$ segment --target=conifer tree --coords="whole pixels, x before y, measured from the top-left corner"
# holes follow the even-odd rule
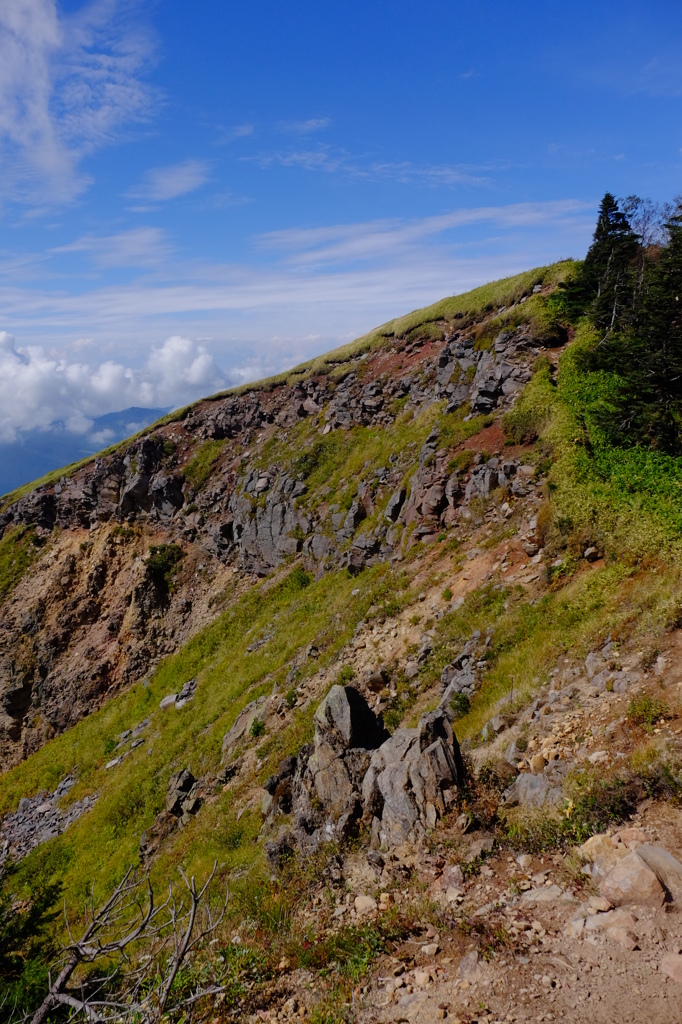
[[[633,304],[636,262],[639,249],[639,241],[613,195],[607,192],[601,202],[592,244],[576,277],[566,285],[564,304],[567,314],[575,320],[586,314],[601,331],[611,332],[616,328]]]

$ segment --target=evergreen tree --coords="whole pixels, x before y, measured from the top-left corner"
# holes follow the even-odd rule
[[[564,307],[571,319],[575,320],[587,314],[601,331],[611,332],[619,325],[633,305],[636,276],[636,264],[640,247],[638,238],[612,194],[606,193],[600,205],[599,213],[592,244],[576,277],[565,286]]]
[[[610,371],[618,382],[618,414],[601,423],[616,443],[643,443],[678,455],[682,448],[682,206],[678,206],[666,224],[666,243],[651,245],[644,257],[638,293],[630,303],[626,316],[617,317],[614,330],[597,344],[588,359],[589,368]],[[602,329],[604,325],[593,313],[595,324]],[[597,299],[592,302],[592,310],[599,310]]]

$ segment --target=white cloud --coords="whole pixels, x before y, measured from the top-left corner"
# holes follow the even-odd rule
[[[87,433],[94,417],[133,406],[154,407],[176,406],[224,388],[227,382],[212,355],[204,346],[186,338],[174,335],[157,347],[153,347],[143,367],[135,369],[109,359],[96,367],[53,357],[40,347],[18,348],[13,335],[0,331],[0,443],[14,442],[19,431],[47,427],[55,421],[65,421],[68,430],[77,433]]]
[[[308,171],[316,171],[333,172],[343,169],[350,170],[347,155],[342,153],[332,153],[327,149],[322,147],[312,150],[303,150],[291,151],[286,153],[262,154],[255,158],[247,157],[242,159],[249,160],[254,159],[263,169],[275,164],[287,167],[300,167]]]
[[[250,123],[245,123],[227,128],[223,127],[219,129],[216,141],[216,145],[227,145],[239,139],[251,137],[255,132],[255,126]]]
[[[281,122],[278,126],[279,130],[284,133],[298,135],[308,135],[324,129],[332,123],[330,117],[320,117],[299,121]]]
[[[455,229],[486,223],[501,229],[530,229],[540,227],[548,229],[564,229],[586,215],[592,216],[593,204],[572,200],[540,203],[530,203],[461,209],[446,214],[409,221],[394,219],[308,229],[288,229],[262,234],[256,241],[259,248],[282,252],[289,262],[296,264],[344,262],[390,256],[401,252],[427,239]]]
[[[72,201],[89,183],[79,166],[83,157],[97,147],[114,141],[123,125],[146,118],[155,104],[155,94],[141,79],[142,72],[150,66],[153,47],[149,36],[133,22],[119,0],[93,0],[74,14],[66,15],[59,12],[56,0],[3,0],[0,10],[0,196],[40,206]]]
[[[130,406],[169,406],[219,389],[229,382],[255,380],[325,351],[393,317],[477,285],[586,251],[592,234],[596,203],[571,200],[458,209],[417,220],[382,220],[272,232],[254,239],[254,251],[239,265],[179,260],[175,254],[148,273],[119,273],[104,286],[68,273],[59,264],[65,255],[53,253],[49,283],[39,287],[30,264],[23,275],[0,277],[0,303],[4,326],[23,340],[20,351],[11,338],[0,346],[0,436],[66,416],[67,408],[89,417]],[[92,253],[115,253],[123,243],[88,239]],[[221,375],[211,353],[226,370]]]
[[[166,239],[165,233],[162,229],[151,227],[141,227],[109,236],[84,236],[67,245],[55,248],[51,252],[58,253],[83,252],[90,254],[96,265],[104,268],[157,266],[169,256],[172,250]]]
[[[179,163],[164,167],[155,168],[148,171],[142,184],[128,192],[128,196],[154,202],[163,202],[185,195],[203,186],[209,179],[209,168],[206,162],[196,159],[188,159]]]
[[[486,186],[490,184],[491,180],[488,173],[492,168],[461,164],[455,165],[416,165],[409,161],[395,162],[377,162],[369,163],[342,150],[334,150],[326,145],[319,144],[316,148],[311,148],[260,154],[254,157],[243,157],[244,160],[257,162],[263,169],[276,165],[288,167],[298,166],[307,171],[340,172],[351,178],[376,181],[391,180],[404,184],[422,183],[432,187],[462,185]]]

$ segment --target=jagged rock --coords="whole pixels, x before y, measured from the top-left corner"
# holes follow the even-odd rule
[[[439,710],[422,717],[417,729],[398,729],[393,735],[373,756],[363,783],[362,792],[365,813],[380,822],[377,831],[381,845],[387,847],[399,844],[416,832],[422,831],[426,827],[432,828],[456,798],[457,788],[464,782],[464,769],[458,745],[447,717]]]
[[[406,489],[403,487],[394,492],[387,504],[385,512],[386,518],[392,522],[396,522],[400,515],[406,496]]]
[[[264,788],[268,801],[263,800],[262,811],[264,816],[273,815],[278,812],[284,814],[290,813],[292,809],[293,791],[293,781],[297,764],[297,758],[290,756],[281,761],[276,772],[267,779]]]
[[[335,685],[317,709],[314,718],[314,744],[299,752],[297,769],[293,784],[293,802],[299,844],[303,848],[316,847],[322,839],[343,838],[351,834],[357,826],[362,815],[360,793],[363,777],[369,765],[371,754],[388,736],[381,720],[375,716],[360,693],[354,688]]]
[[[265,850],[267,859],[270,866],[273,870],[279,870],[283,866],[284,862],[294,856],[297,846],[297,841],[294,835],[284,827],[276,840],[265,843]]]
[[[463,762],[449,722],[440,711],[423,716],[417,729],[399,729],[391,738],[359,693],[351,687],[334,686],[314,716],[315,734],[314,744],[300,752],[293,790],[297,840],[302,849],[314,848],[322,839],[343,838],[352,833],[362,819],[379,822],[372,829],[383,846],[396,845],[417,831],[433,826],[452,803],[464,777]]]
[[[181,816],[184,810],[184,805],[190,797],[190,793],[196,782],[196,780],[190,771],[186,769],[178,772],[172,775],[169,781],[165,800],[166,806],[166,810],[177,817]]]

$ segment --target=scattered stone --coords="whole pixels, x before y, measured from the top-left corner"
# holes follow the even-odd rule
[[[606,912],[611,910],[612,905],[609,900],[602,896],[591,896],[588,901],[588,907],[595,912]]]
[[[492,852],[495,841],[493,836],[487,833],[482,835],[476,840],[470,844],[466,852],[466,860],[471,861],[480,858],[485,854]]]
[[[563,891],[556,883],[536,889],[531,889],[522,893],[521,900],[524,904],[533,904],[546,902],[551,903],[563,896]]]
[[[682,956],[678,953],[670,953],[663,957],[660,963],[660,971],[682,986]]]
[[[586,920],[582,917],[577,917],[568,922],[563,931],[564,936],[570,939],[574,939],[582,937]]]
[[[365,915],[376,911],[378,908],[377,902],[371,897],[367,895],[358,895],[354,901],[354,907],[359,916]]]
[[[639,949],[637,937],[633,932],[624,928],[614,927],[606,929],[605,934],[606,938],[614,942],[628,950],[633,951]]]
[[[547,805],[557,805],[563,800],[563,794],[561,788],[553,785],[546,777],[525,772],[518,776],[502,795],[501,802],[504,806],[512,807],[520,805],[537,808]]]
[[[16,812],[5,814],[0,823],[0,869],[8,858],[15,862],[19,861],[39,845],[61,834],[96,802],[98,794],[86,797],[73,803],[64,811],[60,806],[61,798],[72,789],[76,781],[73,776],[67,776],[59,784],[53,793],[47,793],[43,790],[34,796],[21,798]]]

